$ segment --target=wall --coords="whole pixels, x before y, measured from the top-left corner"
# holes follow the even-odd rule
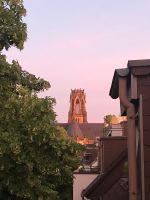
[[[150,200],[150,75],[146,75],[148,76],[142,76],[138,77],[138,97],[141,93],[142,94],[143,104],[143,136],[144,154],[144,171],[145,189],[145,200]]]
[[[82,200],[81,195],[82,190],[86,188],[97,176],[99,174],[74,174],[74,178],[73,189],[73,200]]]
[[[111,136],[123,136],[123,130],[121,124],[114,124],[116,125],[112,124],[112,131]]]
[[[103,163],[103,165],[101,165],[102,171],[103,172],[105,172],[112,163],[113,162],[117,159],[121,152],[123,152],[127,147],[127,137],[121,136],[122,137],[117,136],[113,137],[102,137],[100,140],[101,152],[100,156],[101,154],[101,163]]]

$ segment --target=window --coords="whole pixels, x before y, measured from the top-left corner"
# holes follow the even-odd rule
[[[80,103],[78,98],[76,101],[76,106],[75,110],[76,114],[80,114]]]

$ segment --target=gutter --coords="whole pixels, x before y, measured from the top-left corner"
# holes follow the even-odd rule
[[[128,100],[127,95],[127,78],[125,77],[119,77],[119,96],[121,104],[124,106],[127,112],[127,124],[128,142],[128,161],[129,179],[129,200],[137,200],[137,173],[136,154],[136,137],[135,118],[135,109],[133,104]]]

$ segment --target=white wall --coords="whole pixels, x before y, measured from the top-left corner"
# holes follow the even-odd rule
[[[74,174],[74,178],[73,189],[73,200],[82,200],[81,195],[82,190],[86,188],[97,176],[99,174]]]
[[[111,136],[122,136],[123,134],[122,128],[120,124],[114,124],[116,125],[112,125],[112,131]]]

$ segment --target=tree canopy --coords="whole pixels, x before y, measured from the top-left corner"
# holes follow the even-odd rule
[[[105,116],[104,117],[104,122],[106,125],[110,125],[112,119],[115,115],[110,114]]]
[[[4,49],[4,47],[7,51],[11,46],[15,46],[21,50],[23,47],[24,41],[26,40],[27,36],[27,29],[26,25],[23,21],[23,17],[26,15],[26,11],[23,5],[23,1],[21,0],[0,0],[0,51]]]
[[[60,188],[70,187],[72,183],[73,170],[77,167],[79,154],[81,149],[78,144],[69,139],[62,128],[57,127],[55,119],[56,114],[55,113],[53,107],[55,103],[55,99],[49,97],[43,98],[39,98],[36,93],[49,87],[49,83],[41,79],[37,78],[33,75],[23,71],[17,62],[13,62],[12,64],[7,63],[4,56],[0,56],[0,95],[0,119],[1,123],[0,128],[0,161],[1,165],[0,172],[0,184],[1,194],[16,195],[16,198],[27,199],[56,199],[61,193],[59,195]]]
[[[68,138],[65,130],[57,126],[56,119],[56,114],[54,110],[55,99],[50,97],[40,98],[38,97],[38,93],[50,88],[50,83],[44,80],[45,79],[38,78],[34,75],[27,72],[22,69],[18,62],[12,60],[12,63],[8,63],[4,55],[0,54],[0,138],[0,199],[6,200],[10,199],[21,200],[42,200],[71,199],[71,188],[73,176],[73,170],[78,166],[79,156],[82,149],[80,145]],[[21,0],[0,0],[0,51],[4,48],[8,49],[12,45],[20,49],[23,49],[23,43],[26,38],[26,26],[22,21],[25,11]]]

